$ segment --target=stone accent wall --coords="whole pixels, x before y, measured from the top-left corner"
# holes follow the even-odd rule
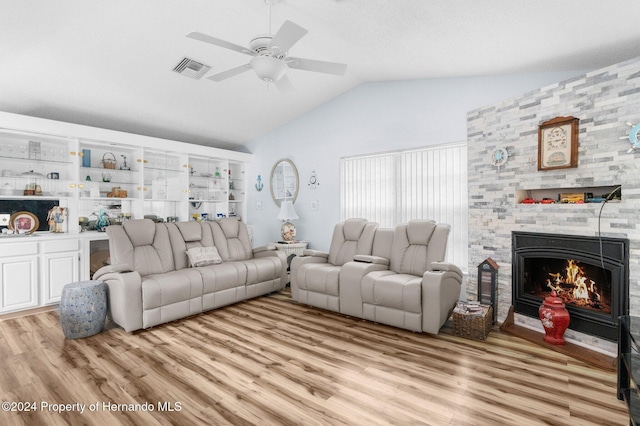
[[[466,286],[468,299],[477,299],[477,266],[489,256],[499,264],[499,287],[498,318],[503,321],[512,303],[511,284],[511,234],[513,230],[592,236],[598,236],[598,215],[602,204],[580,204],[522,205],[516,203],[516,191],[550,188],[567,188],[566,192],[582,192],[579,188],[622,185],[622,203],[606,203],[602,211],[601,230],[602,236],[630,238],[630,314],[640,315],[640,150],[628,154],[629,141],[619,139],[627,135],[630,128],[626,123],[640,123],[640,57],[539,89],[516,98],[468,112],[469,219],[469,278]],[[538,124],[559,116],[573,116],[580,119],[578,167],[551,171],[537,171]],[[610,352],[611,344],[567,330],[566,338]],[[505,147],[510,155],[507,164],[499,168],[491,163],[491,153],[497,147]],[[539,320],[517,315],[517,321],[542,330]]]

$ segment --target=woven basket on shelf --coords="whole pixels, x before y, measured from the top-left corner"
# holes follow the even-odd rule
[[[116,167],[116,158],[114,154],[110,152],[106,152],[103,156],[102,160],[100,164],[106,169],[115,169]]]

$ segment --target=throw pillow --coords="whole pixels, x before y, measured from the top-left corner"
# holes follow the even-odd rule
[[[222,260],[220,256],[216,247],[194,247],[186,251],[191,267],[203,266],[222,263]]]

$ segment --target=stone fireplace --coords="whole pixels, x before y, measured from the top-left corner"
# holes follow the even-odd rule
[[[514,311],[520,314],[538,318],[538,309],[544,299],[554,291],[564,302],[571,318],[570,329],[612,341],[617,341],[617,317],[628,314],[629,266],[629,241],[625,239],[591,237],[524,232],[512,232],[513,269],[512,292]]]
[[[640,123],[640,57],[556,83],[467,113],[469,213],[469,275],[466,284],[466,297],[473,301],[477,296],[477,266],[490,257],[499,265],[497,305],[498,322],[504,322],[516,300],[520,312],[514,315],[514,323],[544,332],[539,320],[530,313],[540,305],[548,277],[542,277],[543,283],[536,286],[538,294],[529,294],[515,286],[524,265],[543,270],[545,274],[564,274],[568,260],[573,260],[601,288],[628,274],[628,310],[631,315],[640,315],[640,225],[638,220],[640,209],[640,149],[629,152],[628,123]],[[550,250],[546,266],[534,265],[539,259],[524,253],[514,260],[513,247],[513,232],[550,234],[554,236],[584,236],[596,242],[599,235],[611,239],[628,240],[628,267],[619,268],[606,263],[604,268],[596,268],[600,263],[599,255],[578,253],[580,256],[566,256]],[[579,117],[578,152],[578,167],[555,170],[538,171],[538,127],[540,123],[562,116]],[[571,321],[572,327],[580,325],[583,313],[593,314],[596,319],[587,327],[604,328],[594,334],[576,329],[568,329],[564,336],[571,342],[613,354],[617,347],[611,340],[611,326],[606,324],[625,311],[624,304],[616,306],[618,296],[624,297],[625,287],[621,289],[611,288],[612,295],[600,295],[606,305],[601,312],[582,307],[574,309]],[[621,200],[607,203],[523,204],[523,197],[538,199],[557,197],[561,193],[592,193],[599,196],[621,186]],[[508,153],[508,162],[498,167],[492,161],[492,152],[504,148]]]

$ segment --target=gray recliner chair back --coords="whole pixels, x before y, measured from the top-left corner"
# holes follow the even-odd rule
[[[336,266],[341,266],[345,263],[353,260],[354,256],[360,254],[366,255],[371,254],[375,233],[378,226],[377,223],[369,222],[365,219],[353,218],[340,223],[335,226],[329,251],[328,262]]]
[[[431,220],[412,220],[405,224],[398,225],[395,230],[391,253],[390,264],[390,269],[394,272],[401,274],[406,274],[422,276],[432,262],[443,261],[445,256],[448,236],[451,228],[445,224],[436,224],[436,222]]]
[[[175,266],[168,233],[164,224],[157,224],[148,219],[125,221],[122,226],[110,226],[105,229],[109,237],[110,255],[112,264],[128,264],[142,276],[163,273],[174,270]]]

